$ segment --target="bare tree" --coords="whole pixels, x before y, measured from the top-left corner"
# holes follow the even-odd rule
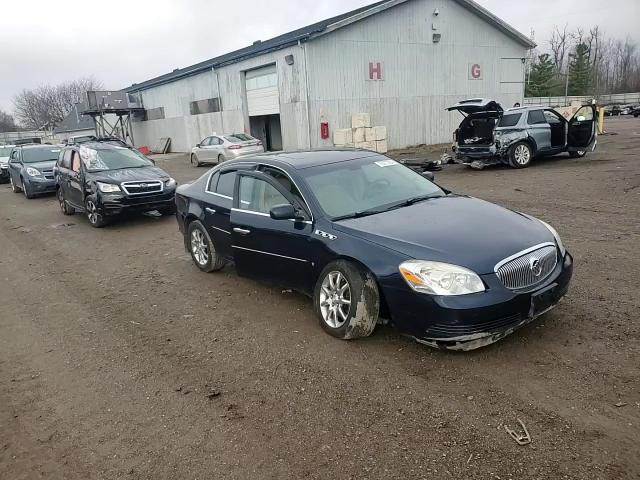
[[[0,111],[0,132],[10,132],[18,130],[18,128],[15,124],[13,117],[9,114],[1,110]]]
[[[550,46],[555,66],[558,72],[562,71],[565,63],[565,59],[569,45],[568,46],[569,41],[568,24],[565,24],[562,30],[557,26],[554,27],[550,41]]]
[[[74,105],[84,100],[84,95],[87,91],[104,89],[103,84],[92,77],[87,77],[53,86],[45,85],[32,90],[24,90],[13,98],[15,116],[21,124],[30,129],[52,128],[59,124],[68,114]]]

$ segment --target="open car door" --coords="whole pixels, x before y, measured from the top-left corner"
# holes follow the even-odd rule
[[[567,139],[567,151],[586,151],[594,147],[596,140],[596,123],[597,119],[595,106],[591,105],[587,105],[580,108],[569,121]]]

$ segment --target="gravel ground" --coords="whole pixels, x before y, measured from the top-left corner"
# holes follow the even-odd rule
[[[640,346],[638,276],[640,269],[640,119],[623,118],[606,121],[611,135],[600,137],[598,151],[582,159],[559,158],[539,161],[526,171],[492,167],[479,172],[449,165],[435,177],[444,186],[536,215],[556,226],[576,260],[571,292],[554,311],[497,344],[471,353],[434,352],[382,326],[367,340],[340,342],[321,331],[307,297],[238,277],[230,266],[219,274],[200,274],[184,251],[174,218],[137,217],[96,231],[82,216],[62,217],[53,196],[28,200],[0,187],[0,479],[319,478],[640,479]],[[205,173],[190,167],[186,156],[158,162],[181,182]],[[504,426],[516,427],[518,417],[526,424],[533,441],[520,447],[505,433]]]

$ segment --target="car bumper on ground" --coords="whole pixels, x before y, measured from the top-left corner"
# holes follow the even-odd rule
[[[50,178],[42,177],[34,176],[36,177],[29,177],[25,178],[24,182],[27,186],[30,193],[35,194],[48,193],[52,193],[56,191],[56,182],[54,178]]]
[[[482,293],[458,296],[434,296],[418,294],[407,288],[391,288],[384,292],[389,306],[393,323],[403,332],[413,337],[420,342],[434,347],[455,350],[472,350],[495,342],[536,319],[556,305],[567,292],[573,271],[573,260],[568,251],[563,260],[559,262],[552,274],[543,282],[532,290],[519,292],[506,289],[495,275],[482,276],[483,281],[487,284],[487,290]]]
[[[144,212],[155,210],[167,210],[175,207],[175,189],[171,189],[155,194],[132,196],[125,195],[121,193],[100,193],[98,200],[98,207],[103,215],[108,216],[113,216],[128,213]]]

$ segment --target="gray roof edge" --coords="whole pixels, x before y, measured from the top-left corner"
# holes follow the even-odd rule
[[[529,38],[501,19],[477,3],[473,0],[453,0],[487,21],[491,24],[529,49],[535,48],[538,45]]]
[[[262,54],[279,50],[313,38],[327,34],[378,13],[412,0],[383,0],[366,7],[345,13],[342,18],[323,26],[321,22],[297,30],[303,32],[294,36],[282,35],[283,39],[280,43],[266,45],[273,39],[264,41],[264,48],[251,48],[252,46],[237,50],[237,55],[233,56],[231,52],[193,65],[177,71],[164,74],[138,84],[134,84],[121,90],[129,93],[141,91],[205,72],[214,68],[239,62]],[[535,48],[536,44],[530,39],[477,3],[472,0],[452,0],[474,13],[528,49]],[[320,25],[316,30],[310,28],[316,25]]]

